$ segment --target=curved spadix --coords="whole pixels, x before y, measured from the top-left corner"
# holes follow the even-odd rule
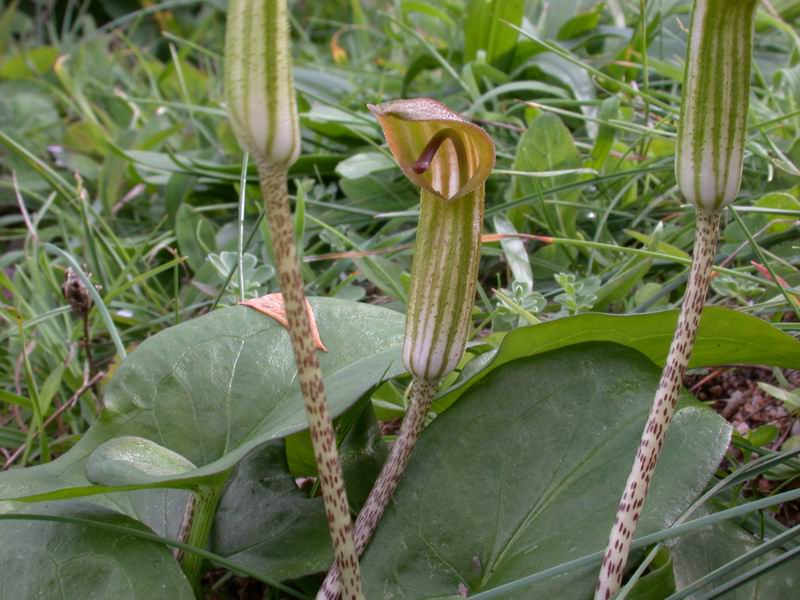
[[[392,154],[405,175],[419,187],[444,200],[452,200],[465,196],[482,185],[491,173],[495,163],[495,153],[493,141],[483,129],[469,122],[440,102],[429,98],[417,98],[392,101],[378,105],[368,105],[382,127]]]
[[[381,125],[393,155],[404,173],[421,188],[420,209],[406,318],[406,332],[403,354],[404,364],[416,379],[435,383],[458,366],[469,336],[480,251],[480,241],[485,195],[485,182],[495,163],[494,145],[488,134],[436,100],[424,98],[396,101],[369,107]]]

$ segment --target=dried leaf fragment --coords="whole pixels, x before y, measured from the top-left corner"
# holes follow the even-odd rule
[[[289,327],[284,304],[282,294],[278,292],[262,296],[258,298],[245,300],[241,304],[252,308],[274,319],[282,326],[288,330]],[[324,352],[328,351],[320,337],[315,318],[310,304],[306,298],[306,308],[310,319],[313,338],[316,348]]]

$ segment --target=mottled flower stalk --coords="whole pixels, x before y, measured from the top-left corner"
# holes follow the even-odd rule
[[[429,99],[397,101],[370,107],[382,126],[391,151],[404,173],[421,188],[420,212],[411,277],[411,287],[407,309],[403,361],[413,378],[409,407],[388,458],[356,522],[355,539],[357,553],[362,553],[382,516],[421,432],[439,382],[457,366],[463,355],[470,329],[480,251],[480,240],[485,194],[484,183],[494,165],[495,157],[493,142],[482,129],[464,120],[439,102]],[[318,600],[334,600],[339,597],[339,572],[334,564],[317,595]]]
[[[604,557],[595,596],[595,600],[609,600],[620,587],[631,543],[647,492],[667,431],[691,354],[708,288],[718,241],[721,209],[735,199],[740,186],[747,121],[754,20],[758,0],[694,0],[677,143],[676,176],[682,195],[696,207],[696,240],[693,252],[693,262],[675,332],[656,394],[618,510]]]
[[[303,282],[297,258],[288,192],[288,169],[298,158],[301,147],[291,63],[289,27],[285,0],[229,0],[225,52],[225,88],[229,115],[240,145],[253,157],[258,169],[273,251],[303,397],[336,559],[342,567],[344,596],[349,600],[363,599],[362,583],[352,532],[352,525],[334,433],[326,402],[321,370],[316,353],[310,313],[307,309]]]
[[[222,495],[222,486],[215,487],[211,486],[200,486],[192,490],[189,495],[177,539],[182,542],[201,548],[205,548],[212,528],[218,505]],[[204,558],[192,552],[185,552],[180,549],[173,551],[173,556],[178,560],[197,597],[202,599],[203,595],[201,580]]]

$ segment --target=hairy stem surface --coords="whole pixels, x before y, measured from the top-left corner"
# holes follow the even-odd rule
[[[378,524],[393,494],[398,482],[408,463],[412,451],[421,433],[425,419],[436,392],[436,383],[415,378],[412,385],[411,403],[405,416],[398,436],[391,449],[390,453],[370,494],[356,521],[355,532],[355,546],[359,555],[363,552]],[[341,579],[337,563],[334,563],[317,595],[317,600],[336,600],[340,595]]]
[[[707,293],[719,236],[720,210],[698,207],[696,218],[696,239],[691,270],[675,332],[666,362],[631,471],[620,502],[602,564],[594,600],[608,600],[619,590],[631,543],[656,463],[658,459],[674,409],[693,347]]]
[[[273,253],[284,303],[302,394],[309,423],[309,428],[336,559],[342,571],[343,593],[346,600],[363,600],[363,594],[361,577],[353,538],[352,525],[334,433],[326,401],[321,371],[316,352],[309,313],[306,308],[304,287],[296,254],[293,225],[289,204],[286,166],[269,166],[262,161],[257,161],[271,238]]]

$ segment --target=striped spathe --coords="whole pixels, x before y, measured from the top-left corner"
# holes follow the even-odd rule
[[[420,211],[411,277],[411,286],[406,314],[406,332],[403,353],[404,365],[416,379],[435,383],[455,369],[463,355],[470,330],[480,251],[480,240],[485,198],[485,183],[495,163],[494,143],[483,129],[467,121],[438,101],[427,98],[400,100],[369,107],[381,125],[392,153],[405,175],[421,188]]]
[[[686,199],[694,203],[696,224],[692,263],[674,334],[656,392],[612,526],[597,582],[594,600],[610,600],[621,587],[631,546],[676,405],[697,337],[717,253],[722,207],[735,199],[740,186],[749,101],[750,66],[752,58],[754,18],[757,0],[694,0],[678,136],[676,175],[681,190]]]
[[[753,36],[753,26],[758,0],[695,0],[690,29],[677,143],[676,176],[681,192],[688,201],[708,209],[718,209],[735,199],[740,186],[748,113]]]
[[[289,23],[285,0],[229,0],[226,29],[224,86],[228,112],[236,137],[242,147],[267,165],[291,165],[298,159],[301,148],[299,125],[293,81]]]
[[[424,381],[437,381],[455,369],[463,354],[470,331],[472,306],[475,293],[480,251],[480,241],[484,202],[484,190],[482,184],[479,189],[453,201],[443,201],[426,190],[422,190],[415,256],[413,261],[403,354],[404,363],[409,372]]]

